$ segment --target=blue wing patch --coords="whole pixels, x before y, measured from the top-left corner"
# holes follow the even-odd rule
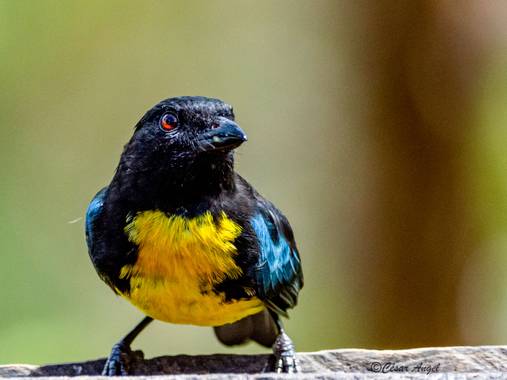
[[[274,220],[272,220],[258,213],[251,220],[251,224],[257,236],[260,252],[260,256],[256,271],[256,279],[258,286],[258,296],[265,301],[269,307],[281,314],[286,315],[286,309],[296,305],[298,292],[302,286],[302,277],[300,260],[294,242],[288,238],[279,224],[286,222],[285,229],[290,229],[287,222],[278,218],[270,213]]]
[[[87,209],[85,227],[86,225],[86,240],[90,253],[93,249],[94,237],[94,224],[97,219],[102,211],[105,195],[107,188],[102,188],[95,196],[90,203]]]

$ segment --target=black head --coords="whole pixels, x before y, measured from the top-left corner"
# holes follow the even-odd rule
[[[221,155],[226,155],[246,140],[245,134],[234,121],[234,114],[231,106],[218,99],[202,97],[178,97],[163,100],[147,112],[135,127],[135,132],[130,143],[141,141],[143,145],[154,150],[161,151],[168,157],[183,157],[191,158],[201,155],[211,153]]]
[[[129,186],[134,186],[163,193],[178,191],[182,192],[204,192],[221,189],[231,184],[233,173],[233,150],[246,140],[246,135],[234,121],[234,114],[231,106],[217,99],[202,97],[179,97],[163,100],[147,112],[137,124],[133,135],[123,152],[117,174],[129,181]]]

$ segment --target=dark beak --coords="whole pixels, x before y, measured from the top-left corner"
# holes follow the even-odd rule
[[[219,117],[217,120],[218,123],[216,127],[203,133],[199,138],[199,146],[202,151],[230,151],[237,147],[247,140],[247,136],[239,126],[234,122],[224,117]]]

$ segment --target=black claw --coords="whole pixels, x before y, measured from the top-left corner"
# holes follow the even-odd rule
[[[133,362],[138,359],[137,356],[143,357],[142,352],[139,351],[133,352],[128,345],[121,342],[114,345],[102,371],[102,376],[127,376],[132,363]]]
[[[295,373],[299,372],[298,364],[296,358],[294,346],[291,340],[286,333],[282,330],[278,336],[273,346],[273,350],[275,358],[275,366],[274,370],[278,373]]]

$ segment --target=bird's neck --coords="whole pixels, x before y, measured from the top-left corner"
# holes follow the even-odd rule
[[[235,192],[235,175],[232,160],[217,160],[212,157],[208,159],[204,158],[196,162],[190,167],[185,170],[171,171],[166,172],[160,171],[154,175],[146,176],[146,173],[137,173],[119,168],[111,184],[119,200],[133,210],[160,209],[170,212],[182,208],[187,208],[198,205],[202,206],[204,203],[215,200],[225,194]]]

